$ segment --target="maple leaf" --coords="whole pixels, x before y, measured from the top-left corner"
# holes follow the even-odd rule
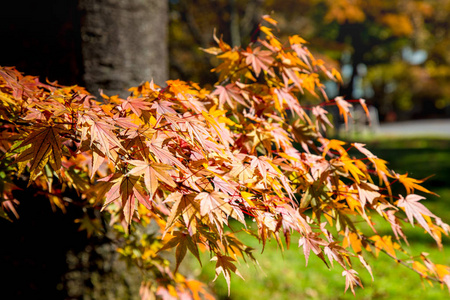
[[[270,66],[274,62],[274,58],[272,56],[272,52],[270,51],[265,50],[261,50],[259,46],[254,49],[248,48],[247,51],[242,54],[246,57],[246,61],[247,65],[251,65],[253,68],[257,77],[258,77],[261,71],[261,69],[265,71],[268,71]]]
[[[238,190],[239,184],[233,181],[230,181],[226,180],[222,177],[215,176],[212,181],[214,185],[214,189],[217,191],[221,191],[228,194],[229,195],[236,195],[239,193]]]
[[[374,154],[365,148],[366,145],[361,143],[353,143],[352,145],[367,157],[370,158],[377,158]]]
[[[20,148],[16,149],[20,151],[18,156],[15,161],[17,163],[25,163],[29,161],[31,162],[30,169],[30,182],[36,178],[43,169],[45,165],[49,162],[54,171],[59,171],[61,167],[61,150],[62,146],[60,136],[60,131],[57,127],[49,126],[51,127],[46,127],[32,131],[20,144]]]
[[[291,80],[298,89],[303,93],[302,82],[302,81],[298,72],[294,69],[285,67],[284,69],[283,67],[283,76],[284,84],[287,88],[289,85],[289,80]]]
[[[364,209],[367,202],[371,204],[373,204],[374,199],[375,199],[381,196],[382,195],[378,192],[379,188],[375,185],[367,182],[359,182],[361,183],[357,185],[357,187],[359,194],[359,199],[361,203],[361,207]]]
[[[304,112],[304,111],[300,105],[297,98],[293,96],[291,92],[291,88],[288,88],[284,87],[280,89],[274,89],[275,94],[275,98],[279,101],[277,106],[282,110],[283,106],[283,100],[287,104],[290,110],[294,112],[298,115],[303,118]]]
[[[216,263],[216,277],[224,275],[230,292],[230,272],[239,274],[235,265],[239,256],[252,258],[249,248],[231,234],[223,232],[231,217],[244,224],[244,231],[258,237],[264,247],[268,239],[274,237],[282,249],[281,234],[285,237],[288,248],[292,231],[300,232],[299,246],[303,249],[307,266],[311,250],[328,266],[336,261],[345,268],[346,289],[361,285],[355,271],[346,269],[350,264],[350,256],[356,257],[372,276],[371,269],[360,254],[364,250],[373,251],[377,256],[381,250],[397,260],[395,252],[404,250],[388,236],[374,236],[369,239],[360,232],[350,216],[359,214],[374,230],[371,213],[377,212],[390,223],[397,239],[404,236],[396,212],[402,207],[411,223],[417,222],[441,245],[441,234],[448,234],[450,228],[418,202],[424,198],[410,193],[416,190],[430,192],[419,185],[423,182],[388,170],[385,163],[359,143],[351,145],[368,158],[357,159],[349,157],[343,141],[325,139],[327,126],[332,126],[324,107],[335,103],[347,126],[352,106],[341,97],[329,102],[321,82],[324,75],[333,80],[340,80],[340,74],[334,69],[328,70],[321,59],[315,59],[300,36],[289,37],[289,44],[279,41],[271,28],[260,26],[259,30],[266,34],[265,40],[256,39],[247,49],[233,48],[216,38],[220,48],[210,49],[222,62],[215,70],[220,76],[212,91],[194,83],[172,80],[163,89],[148,82],[130,89],[133,95],[125,99],[103,96],[107,103],[96,102],[83,88],[59,86],[55,83],[43,84],[36,78],[22,75],[12,68],[0,68],[0,151],[7,163],[14,158],[17,166],[0,167],[0,197],[4,208],[10,207],[15,193],[1,180],[21,173],[30,165],[30,182],[47,194],[50,202],[63,208],[63,186],[75,190],[90,209],[104,201],[102,212],[108,206],[112,226],[122,226],[126,238],[132,238],[130,223],[139,216],[141,225],[156,224],[154,238],[130,240],[123,252],[150,272],[157,270],[158,278],[142,285],[143,297],[159,296],[164,298],[207,297],[198,283],[170,271],[165,258],[155,256],[156,252],[173,249],[175,254],[175,273],[189,250],[200,262],[199,247],[208,250]],[[424,263],[414,263],[412,269],[450,284],[450,268],[422,259]],[[304,106],[313,111],[307,114],[298,98],[305,90],[318,99],[321,91],[324,102],[316,106]],[[404,185],[409,195],[399,200],[394,207],[390,185],[397,180]],[[95,225],[86,216],[77,220],[90,235],[94,232]],[[245,213],[252,217],[256,226],[246,227]],[[326,227],[335,225],[339,235],[335,237]],[[379,187],[372,183],[372,173],[380,179]],[[276,26],[276,21],[265,15],[266,22]],[[364,100],[360,98],[361,107],[368,113]],[[386,189],[391,197],[390,201],[382,193]],[[294,194],[303,196],[299,202],[295,200]],[[346,252],[351,247],[356,255]],[[368,168],[373,164],[376,172]]]
[[[185,122],[185,125],[189,135],[192,141],[194,141],[194,136],[200,144],[205,150],[206,146],[207,141],[206,140],[211,137],[211,136],[203,125],[199,122],[193,123],[195,122],[191,122],[187,121],[189,122]]]
[[[96,218],[90,218],[86,212],[81,219],[75,219],[74,221],[75,223],[79,223],[80,225],[78,230],[81,231],[86,230],[88,238],[92,236],[93,234],[102,232],[102,225],[100,219]]]
[[[341,253],[343,253],[347,255],[348,252],[343,248],[341,246],[337,245],[337,242],[332,242],[330,243],[324,247],[324,252],[330,262],[332,267],[333,267],[333,260],[336,260],[341,266],[345,268],[345,264],[344,259]]]
[[[265,21],[270,23],[271,24],[276,26],[278,23],[277,21],[273,19],[268,15],[263,15],[261,18],[265,20]]]
[[[299,241],[299,247],[303,246],[303,250],[305,257],[307,267],[310,253],[311,249],[312,250],[314,254],[315,254],[324,261],[327,266],[328,266],[325,260],[323,255],[322,250],[319,246],[324,246],[328,244],[326,241],[318,237],[319,233],[315,233],[311,232],[306,235],[302,236]]]
[[[257,156],[253,157],[251,163],[250,162],[250,167],[259,171],[261,176],[263,177],[263,181],[267,184],[267,174],[269,171],[269,175],[274,176],[282,176],[280,171],[273,166],[268,158],[264,156],[255,157]]]
[[[414,226],[414,219],[418,220],[417,221],[425,230],[431,234],[430,228],[423,216],[433,217],[437,217],[427,209],[423,204],[418,202],[426,198],[415,194],[408,194],[404,199],[402,195],[399,195],[400,198],[397,204],[398,207],[404,208],[405,212],[410,223]]]
[[[408,243],[407,239],[400,225],[400,223],[398,219],[395,215],[396,211],[394,210],[387,210],[386,212],[385,210],[386,218],[389,222],[396,238],[399,240],[401,236],[405,242],[408,244]]]
[[[164,234],[173,226],[178,217],[182,216],[185,224],[191,234],[195,233],[196,229],[196,225],[194,221],[194,217],[199,214],[200,208],[198,204],[195,200],[195,198],[198,195],[194,193],[186,194],[182,194],[179,192],[174,192],[167,197],[164,203],[168,203],[173,202],[169,215],[167,219],[166,226]]]
[[[370,114],[369,110],[366,104],[366,100],[361,98],[360,100],[359,98],[359,102],[361,106],[362,106],[367,118],[369,122],[369,126],[371,125],[371,121]]]
[[[157,114],[161,115],[170,114],[176,115],[177,114],[175,110],[172,108],[170,107],[175,104],[174,103],[167,101],[154,101],[152,105],[151,109],[156,109]]]
[[[336,97],[335,100],[336,105],[338,106],[339,112],[340,115],[343,116],[346,127],[347,129],[348,123],[348,119],[349,115],[351,118],[351,114],[349,109],[353,106],[342,98],[344,97]]]
[[[355,295],[354,287],[360,285],[358,286],[363,287],[361,282],[359,278],[358,278],[356,274],[358,274],[355,270],[351,269],[349,270],[345,270],[342,272],[342,276],[345,276],[346,284],[345,289],[345,293],[349,287],[350,287],[353,294]]]
[[[215,107],[212,107],[208,113],[204,111],[201,112],[202,116],[206,119],[204,120],[215,130],[211,133],[215,133],[216,135],[220,140],[222,144],[223,145],[227,148],[228,148],[230,144],[234,144],[234,141],[229,130],[226,128],[224,124],[218,121],[218,119],[223,113],[223,112],[219,110],[215,110]]]
[[[375,253],[378,257],[380,250],[385,250],[390,256],[395,258],[396,257],[396,253],[395,251],[396,249],[400,249],[400,245],[394,242],[392,242],[392,237],[390,236],[383,236],[375,235],[369,238],[375,242],[376,251]]]
[[[355,253],[360,253],[362,250],[362,245],[360,237],[356,233],[352,232],[347,232],[346,231],[345,236],[343,243],[343,247],[345,248],[349,246],[351,246],[351,247]]]
[[[343,155],[340,160],[343,164],[344,171],[351,174],[358,184],[361,182],[360,179],[365,179],[365,175],[358,167],[354,165],[355,160],[350,159],[347,155]]]
[[[128,97],[127,100],[123,100],[121,106],[123,110],[131,109],[139,118],[142,114],[142,110],[148,110],[150,107],[150,103],[146,101],[142,98],[136,98]]]
[[[122,203],[121,204],[126,223],[129,224],[131,223],[131,220],[134,213],[136,204],[135,199],[136,199],[145,206],[149,209],[151,209],[151,204],[148,200],[148,197],[138,184],[138,178],[134,176],[123,176],[122,180],[120,184],[120,191]]]
[[[223,200],[226,196],[226,195],[220,192],[212,191],[211,193],[205,192],[199,193],[196,197],[196,199],[200,201],[200,214],[203,216],[207,215],[205,214],[210,214],[216,210],[221,208],[223,205],[228,204]]]
[[[172,187],[178,187],[174,181],[171,176],[166,171],[174,169],[169,165],[139,160],[127,160],[127,162],[135,167],[128,172],[128,174],[133,175],[144,175],[144,180],[145,186],[149,193],[152,199],[159,185],[158,183],[158,179]]]
[[[156,134],[152,140],[153,141],[146,141],[146,143],[151,152],[153,153],[158,160],[164,164],[175,166],[187,173],[189,173],[188,169],[168,150],[163,145],[163,143],[165,139],[164,137],[156,138]]]
[[[97,147],[93,147],[92,152],[91,162],[90,167],[91,174],[90,178],[92,179],[98,170],[105,160],[105,156],[104,155]]]
[[[404,185],[406,190],[408,194],[414,192],[414,188],[424,192],[437,196],[439,196],[418,184],[423,182],[429,178],[427,178],[420,180],[408,177],[408,173],[402,175],[398,174],[396,176],[400,182]]]
[[[236,178],[237,177],[239,183],[241,184],[245,184],[250,183],[256,181],[254,177],[254,169],[248,164],[241,161],[237,161],[232,164],[232,169],[229,174],[231,178],[235,177]]]
[[[365,260],[362,255],[358,255],[358,257],[360,260],[360,261],[367,270],[371,276],[372,280],[373,282],[374,280],[374,278],[371,267],[369,266]]]
[[[246,280],[244,278],[237,269],[233,262],[236,262],[233,258],[226,256],[218,254],[218,255],[212,258],[211,261],[216,261],[215,273],[215,277],[213,281],[215,281],[221,273],[224,275],[228,288],[228,295],[230,295],[230,275],[231,275],[230,271],[234,273],[244,280]]]
[[[193,298],[193,300],[199,300],[203,299],[208,300],[213,300],[216,298],[206,290],[207,286],[203,283],[197,280],[186,280],[186,284],[190,291],[191,291]],[[200,298],[200,294],[204,296]]]
[[[326,110],[319,106],[315,106],[312,108],[312,112],[313,114],[316,118],[316,125],[317,129],[319,126],[319,122],[320,122],[324,131],[326,130],[326,126],[324,125],[327,125],[332,128],[333,128],[333,126],[326,115],[328,113]]]
[[[99,150],[103,153],[111,157],[110,151],[113,146],[117,147],[123,150],[125,150],[121,144],[117,137],[113,132],[114,126],[103,121],[92,121],[91,130],[91,140],[90,145],[92,146],[93,143],[96,142],[99,144]]]
[[[108,183],[109,189],[106,193],[106,198],[102,208],[102,210],[115,201],[120,200],[119,204],[123,211],[125,224],[129,225],[136,209],[136,199],[148,209],[152,208],[151,202],[149,201],[149,197],[142,188],[139,182],[139,177],[130,175],[125,175],[118,173],[114,173],[100,180]]]
[[[325,157],[330,149],[333,149],[338,151],[340,155],[345,155],[348,153],[347,152],[342,146],[346,144],[345,142],[334,139],[330,140],[326,139],[321,139],[321,140],[325,147],[324,147],[323,151],[322,156]]]
[[[176,246],[175,256],[176,258],[176,266],[174,272],[176,273],[188,250],[195,256],[201,265],[201,261],[200,259],[199,252],[197,244],[192,237],[188,234],[180,231],[176,231],[173,238],[165,243],[162,248],[157,251],[158,252],[172,248]]]
[[[248,107],[248,105],[240,93],[240,91],[239,87],[234,84],[229,84],[225,86],[217,86],[211,95],[218,95],[219,99],[219,107],[224,107],[222,106],[226,103],[232,108],[236,107],[235,106],[235,101],[246,107]]]

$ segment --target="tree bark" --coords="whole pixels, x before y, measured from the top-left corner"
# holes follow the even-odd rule
[[[168,78],[168,51],[167,47],[168,19],[168,1],[154,0],[80,0],[81,20],[81,43],[83,67],[83,80],[88,90],[98,96],[100,88],[106,95],[114,95],[118,94],[124,98],[128,95],[127,88],[153,79],[157,84],[162,85]]]

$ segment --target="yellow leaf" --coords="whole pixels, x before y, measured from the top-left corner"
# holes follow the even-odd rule
[[[422,277],[426,277],[427,275],[428,270],[424,265],[417,261],[414,261],[412,267],[415,271],[419,273]]]
[[[256,195],[243,191],[241,191],[241,195],[244,200],[249,204],[254,207],[255,205],[251,199]]]
[[[347,152],[342,146],[346,144],[345,142],[333,139],[331,140],[323,139],[322,142],[325,145],[322,156],[325,157],[329,150],[332,149],[337,150],[340,154],[341,155],[346,155],[347,153]]]
[[[30,169],[30,181],[35,179],[40,173],[49,160],[54,171],[58,171],[61,167],[61,147],[62,149],[61,140],[59,134],[59,129],[51,126],[36,130],[29,134],[27,138],[20,144],[20,147],[30,147],[20,153],[15,162],[26,162],[30,161],[31,164]]]
[[[304,39],[297,35],[294,35],[289,37],[289,41],[291,45],[298,44],[303,44],[307,43]]]
[[[351,159],[347,156],[343,156],[342,158],[341,156],[341,161],[344,165],[343,166],[345,170],[348,174],[349,171],[358,184],[360,183],[360,177],[364,179],[365,177],[364,173],[356,166],[352,163],[354,163],[354,160]]]
[[[274,36],[272,32],[272,29],[264,26],[260,26],[260,30],[266,34],[268,36],[272,37]]]
[[[409,194],[414,192],[414,188],[424,192],[438,196],[437,194],[432,192],[425,188],[420,185],[419,184],[424,182],[425,180],[429,178],[430,177],[424,178],[426,179],[419,180],[412,178],[408,177],[408,173],[401,175],[397,174],[397,177],[400,182],[404,185],[407,192]]]
[[[262,18],[269,23],[276,26],[278,23],[277,21],[273,19],[268,15],[263,15]]]

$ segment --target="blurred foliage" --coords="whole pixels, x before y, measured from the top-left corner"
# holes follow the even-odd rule
[[[300,32],[302,36],[311,43],[311,51],[329,65],[340,67],[344,77],[344,84],[338,87],[330,84],[328,90],[329,96],[344,95],[347,99],[364,97],[371,104],[378,108],[381,120],[388,120],[448,116],[450,112],[450,88],[447,83],[450,78],[450,28],[449,24],[450,0],[430,0],[418,1],[396,0],[287,0],[283,1],[265,0],[184,0],[170,0],[171,16],[170,35],[171,77],[192,80],[205,84],[215,82],[215,75],[194,66],[201,64],[215,65],[213,60],[200,50],[199,46],[204,48],[213,44],[211,24],[215,24],[217,32],[222,34],[225,41],[235,46],[254,40],[259,33],[257,25],[262,14],[272,14],[280,23],[280,32],[286,35]]]

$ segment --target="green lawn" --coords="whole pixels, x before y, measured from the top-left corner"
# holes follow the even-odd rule
[[[256,249],[256,256],[260,264],[260,268],[241,261],[240,270],[246,281],[232,275],[231,294],[228,298],[225,280],[221,277],[209,285],[220,299],[364,299],[450,299],[449,291],[436,284],[432,287],[426,282],[422,282],[419,276],[405,267],[400,265],[381,253],[377,260],[367,254],[366,259],[372,266],[375,279],[374,283],[365,268],[356,268],[364,284],[364,289],[357,289],[356,298],[348,291],[344,294],[345,280],[341,275],[342,269],[338,266],[330,270],[317,258],[311,253],[309,264],[305,268],[305,258],[296,244],[298,237],[293,237],[291,249],[281,253],[274,241],[268,244],[263,254],[260,254],[262,247],[256,240],[244,234],[238,234],[246,243]],[[445,221],[450,224],[450,153],[450,140],[438,140],[434,139],[424,140],[415,139],[401,140],[368,141],[367,147],[376,155],[390,162],[390,167],[398,172],[409,172],[411,177],[419,179],[435,174],[423,186],[438,193],[441,197],[428,196],[424,204]],[[444,246],[449,248],[440,252],[431,238],[426,236],[422,230],[406,225],[412,253],[428,252],[434,262],[450,265],[450,239],[444,236]],[[205,254],[202,260],[204,269],[193,261],[189,261],[184,265],[204,282],[211,282],[214,277],[214,265]],[[380,232],[390,233],[390,225],[380,227]],[[400,188],[394,192],[404,193]]]

